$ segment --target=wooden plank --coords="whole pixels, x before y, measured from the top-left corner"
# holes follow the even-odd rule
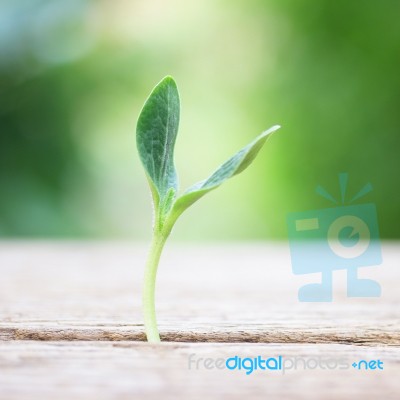
[[[0,343],[0,378],[1,398],[9,400],[26,399],[32,400],[41,399],[97,399],[231,399],[337,399],[398,399],[400,388],[398,377],[400,373],[399,349],[392,347],[364,347],[348,345],[329,345],[217,344],[213,343],[183,344],[163,343],[157,346],[135,342],[61,342],[12,341]],[[297,360],[297,367],[283,371],[255,371],[247,376],[245,370],[207,369],[201,359],[229,358],[235,355],[246,357],[277,357],[281,355],[286,360]],[[350,363],[361,360],[384,359],[384,370],[355,370]],[[341,360],[341,368],[328,369],[314,368],[317,359],[329,361],[331,368],[339,364],[336,360]],[[189,358],[194,361],[189,370]],[[300,362],[304,358],[308,363]]]
[[[346,298],[346,273],[334,274],[334,301],[330,303],[298,303],[297,290],[302,284],[317,282],[318,276],[296,276],[292,274],[287,244],[276,244],[168,245],[161,263],[157,285],[157,308],[161,334],[164,342],[156,346],[145,343],[140,306],[141,281],[147,245],[116,242],[1,242],[0,249],[0,400],[45,399],[149,399],[190,398],[227,399],[258,398],[303,399],[398,398],[400,391],[399,373],[400,369],[400,293],[398,289],[400,246],[396,243],[386,243],[383,247],[384,263],[378,267],[360,268],[360,276],[378,280],[384,292],[380,298],[364,299]],[[348,362],[381,359],[385,364],[384,370],[328,369],[305,369],[291,370],[286,373],[256,371],[249,376],[242,371],[216,370],[187,368],[190,354],[195,358],[228,358],[238,354],[243,357],[270,356],[314,358],[318,357],[345,358]]]
[[[308,281],[316,281],[318,277],[299,277],[292,274],[287,245],[253,245],[189,246],[169,246],[161,263],[157,285],[157,309],[161,331],[165,339],[173,341],[266,342],[313,342],[317,343],[336,342],[399,344],[400,326],[400,292],[397,287],[400,276],[398,265],[400,253],[399,247],[392,244],[384,246],[384,264],[380,267],[360,269],[360,274],[376,279],[382,284],[383,294],[381,298],[363,299],[346,298],[346,278],[344,273],[335,282],[335,300],[331,303],[299,303],[297,299],[298,286]],[[3,339],[76,340],[143,340],[143,331],[140,304],[141,281],[146,252],[146,246],[123,243],[11,243],[0,244],[0,335]]]

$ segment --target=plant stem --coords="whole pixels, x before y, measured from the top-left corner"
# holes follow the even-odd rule
[[[143,289],[142,303],[145,329],[148,342],[155,343],[160,342],[159,331],[158,331],[155,308],[155,287],[157,270],[161,254],[168,235],[156,229],[154,229],[152,241],[145,269]]]

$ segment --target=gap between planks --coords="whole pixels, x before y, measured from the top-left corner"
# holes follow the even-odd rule
[[[328,343],[374,346],[382,345],[391,346],[400,346],[400,332],[396,330],[390,331],[388,327],[372,328],[364,327],[341,328],[319,328],[301,329],[273,328],[248,326],[215,326],[211,329],[200,328],[189,330],[165,329],[161,327],[160,332],[161,340],[169,342],[204,342],[227,343],[270,343],[293,344],[300,343],[305,344]],[[0,326],[0,340],[74,341],[145,341],[144,329],[142,325],[73,327],[69,326],[29,325],[19,326],[9,324],[11,326]]]

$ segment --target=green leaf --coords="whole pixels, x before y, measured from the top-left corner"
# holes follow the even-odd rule
[[[144,105],[139,117],[137,124],[136,138],[139,155],[147,175],[152,193],[156,209],[164,202],[166,197],[170,197],[172,192],[175,197],[178,187],[178,180],[176,170],[174,164],[174,148],[179,125],[180,105],[179,96],[177,86],[172,77],[167,76],[155,87]]]
[[[246,169],[253,161],[264,144],[271,134],[281,127],[277,124],[261,134],[253,141],[239,151],[218,168],[210,177],[192,186],[181,196],[176,199],[171,213],[173,221],[175,221],[183,211],[207,193],[216,188],[230,178]]]

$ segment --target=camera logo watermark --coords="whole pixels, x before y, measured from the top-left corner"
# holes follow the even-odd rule
[[[340,203],[322,187],[318,185],[316,192],[336,205],[335,207],[311,211],[290,213],[287,218],[288,231],[293,273],[302,275],[320,272],[322,276],[321,283],[305,285],[299,289],[298,297],[300,302],[332,302],[332,274],[334,270],[347,270],[347,297],[379,297],[381,293],[381,288],[378,282],[368,279],[361,279],[357,277],[358,268],[382,264],[382,260],[376,209],[374,203],[358,204],[352,204],[372,190],[372,186],[369,182],[348,201],[346,199],[346,193],[348,178],[348,173],[341,173],[339,177],[341,199]]]
[[[373,370],[384,370],[384,362],[379,359],[367,360],[350,361],[345,358],[325,357],[321,356],[313,357],[285,357],[281,355],[270,357],[264,357],[259,355],[255,357],[241,357],[237,355],[227,358],[199,357],[194,352],[188,356],[188,370],[198,370],[202,369],[211,370],[220,370],[243,371],[247,376],[257,371],[262,372],[279,372],[284,375],[287,371],[308,370],[313,370],[317,369],[326,370],[349,370],[354,369],[362,371]]]

